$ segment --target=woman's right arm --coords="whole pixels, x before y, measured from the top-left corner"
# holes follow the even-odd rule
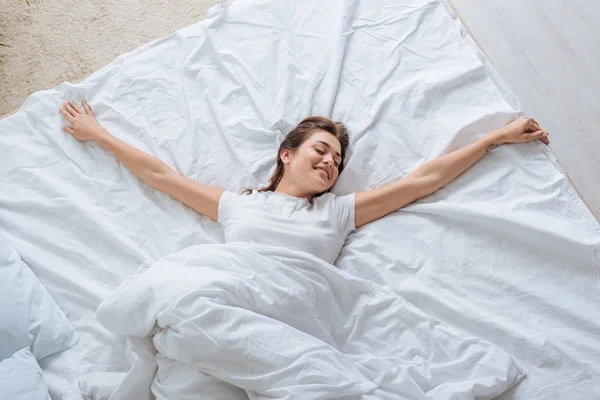
[[[97,123],[89,106],[85,100],[82,103],[85,112],[84,114],[74,102],[65,102],[60,110],[71,126],[64,125],[62,129],[78,140],[93,140],[111,153],[140,179],[154,188],[163,192],[180,201],[187,206],[217,222],[219,201],[224,190],[219,188],[199,183],[189,179],[171,169],[168,165],[156,158],[143,152],[113,136]]]

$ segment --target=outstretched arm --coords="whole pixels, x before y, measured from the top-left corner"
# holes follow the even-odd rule
[[[82,100],[83,112],[75,102],[65,102],[59,111],[67,120],[71,126],[63,125],[63,130],[80,141],[93,140],[111,153],[140,179],[154,188],[163,192],[180,201],[187,206],[215,221],[218,217],[218,205],[223,189],[202,184],[189,179],[171,169],[168,165],[156,158],[135,148],[113,136],[98,124],[87,102]]]
[[[424,164],[407,176],[397,181],[375,189],[356,193],[355,208],[355,224],[357,228],[380,218],[436,191],[455,179],[479,160],[493,147],[506,143],[522,143],[537,139],[541,140],[548,145],[547,132],[541,129],[534,119],[522,117],[503,128],[492,131],[464,148],[452,152]]]

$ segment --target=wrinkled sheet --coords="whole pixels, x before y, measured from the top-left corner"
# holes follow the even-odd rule
[[[109,331],[138,340],[148,337],[161,357],[177,364],[170,368],[196,369],[222,382],[223,392],[213,396],[201,395],[192,388],[188,393],[181,392],[181,383],[192,381],[194,376],[183,375],[173,383],[152,390],[166,399],[199,398],[206,400],[231,398],[232,385],[247,391],[251,399],[412,399],[482,399],[495,397],[514,385],[523,375],[516,363],[507,353],[477,338],[469,336],[428,316],[387,289],[342,272],[332,265],[310,254],[280,247],[237,242],[229,244],[204,244],[191,247],[160,260],[122,285],[100,305],[96,317]],[[127,389],[110,400],[143,399],[153,384],[156,371],[149,368],[151,361],[145,369],[133,368],[122,383]],[[248,399],[241,392],[235,399]]]
[[[42,372],[35,357],[27,346],[25,346],[8,357],[0,360],[0,399],[5,400],[50,400],[48,389],[43,381]]]
[[[183,174],[200,182],[238,191],[265,185],[275,164],[275,153],[285,134],[307,114],[328,115],[347,124],[351,138],[346,166],[333,191],[340,194],[377,187],[404,176],[426,161],[463,146],[490,129],[499,127],[519,113],[519,105],[446,5],[436,0],[380,1],[236,1],[214,8],[206,20],[121,56],[79,84],[66,84],[30,95],[18,112],[0,122],[0,227],[75,326],[81,338],[74,348],[40,362],[53,397],[76,396],[72,386],[83,374],[108,374],[116,379],[134,361],[124,358],[126,341],[103,329],[93,317],[98,304],[143,262],[150,263],[192,245],[223,242],[220,226],[142,183],[111,156],[93,143],[79,143],[59,130],[63,121],[57,110],[63,99],[88,99],[102,125],[119,138],[158,157]],[[515,357],[528,375],[501,399],[590,399],[600,392],[599,226],[573,190],[559,164],[540,142],[497,147],[447,187],[350,235],[335,265],[344,271],[388,287],[428,315],[497,346]]]

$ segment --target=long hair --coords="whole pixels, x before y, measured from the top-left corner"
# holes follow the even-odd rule
[[[281,144],[277,153],[276,168],[270,179],[268,185],[256,190],[260,192],[269,191],[275,191],[282,178],[284,171],[284,165],[280,157],[282,150],[296,151],[314,131],[321,130],[331,133],[339,140],[341,147],[341,161],[338,168],[339,173],[343,171],[345,153],[349,143],[349,138],[345,126],[340,122],[335,122],[328,118],[317,116],[309,116],[301,121],[295,128],[288,133]],[[246,189],[243,194],[250,194],[253,189]]]

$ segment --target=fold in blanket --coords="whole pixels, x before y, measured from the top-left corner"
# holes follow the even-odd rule
[[[200,377],[210,384],[212,395],[204,395],[202,399],[232,398],[273,399],[451,399],[492,398],[507,390],[523,377],[521,370],[507,353],[484,341],[467,335],[430,317],[388,290],[338,270],[332,265],[309,254],[271,246],[243,243],[197,245],[164,258],[123,284],[99,307],[97,318],[110,331],[133,339],[149,337],[158,352],[154,366],[127,375],[121,385],[128,388],[122,398],[142,398],[151,391],[159,398],[184,398],[193,395]]]

